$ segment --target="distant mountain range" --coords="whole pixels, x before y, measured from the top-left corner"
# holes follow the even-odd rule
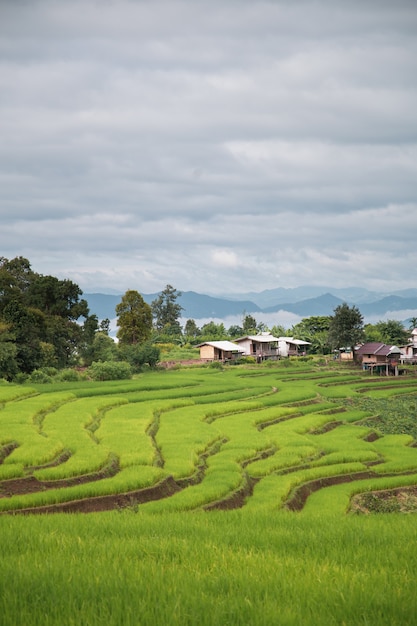
[[[417,289],[412,288],[387,294],[368,291],[360,288],[335,289],[327,287],[306,286],[292,289],[279,288],[258,293],[234,294],[227,297],[216,297],[189,291],[183,292],[177,301],[183,308],[182,317],[191,319],[216,318],[221,319],[238,315],[266,313],[285,311],[304,317],[332,315],[336,307],[345,302],[352,306],[357,306],[365,319],[369,317],[382,316],[391,313],[406,311],[409,316],[417,316]],[[111,320],[116,317],[115,308],[123,296],[100,293],[83,294],[89,305],[90,313],[97,315],[100,320],[107,318]],[[145,301],[149,304],[158,297],[159,293],[141,294]],[[394,314],[392,318],[399,318]]]

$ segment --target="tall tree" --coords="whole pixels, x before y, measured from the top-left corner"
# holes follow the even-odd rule
[[[409,330],[412,331],[416,328],[417,328],[417,317],[414,316],[409,319]]]
[[[200,333],[201,337],[200,341],[213,340],[221,340],[227,338],[227,334],[223,323],[216,324],[213,320],[205,324],[201,327],[201,331]]]
[[[125,345],[141,343],[149,339],[152,331],[152,311],[150,306],[146,303],[141,295],[136,290],[128,290],[124,295],[120,303],[116,306],[117,322],[118,329],[117,334],[120,344]]]
[[[179,318],[183,307],[177,303],[177,299],[182,295],[182,292],[176,290],[175,288],[168,284],[160,294],[151,304],[152,313],[155,320],[155,326],[158,331],[164,332],[167,334],[181,334],[181,327],[179,322]]]
[[[292,333],[295,338],[311,342],[310,343],[309,352],[313,354],[324,354],[330,350],[329,341],[329,331],[331,320],[331,316],[312,316],[308,318],[304,318],[297,324],[293,326]]]
[[[272,326],[271,330],[271,334],[277,338],[286,336],[287,332],[284,326],[279,324],[276,324]]]
[[[329,329],[329,342],[332,348],[352,347],[362,339],[363,335],[363,317],[359,310],[356,306],[349,307],[348,303],[344,303],[334,308],[334,314],[331,318]]]
[[[78,285],[67,279],[61,280],[53,276],[45,276],[35,274],[28,288],[28,300],[30,305],[42,310],[45,314],[57,316],[70,320],[75,321],[81,317],[88,317],[88,305],[86,300],[80,299],[82,292]]]
[[[236,338],[242,336],[243,334],[243,329],[241,326],[237,325],[233,325],[228,328],[227,332],[228,336],[232,338]]]
[[[15,336],[10,331],[10,327],[11,326],[0,320],[0,379],[5,378],[8,380],[12,380],[14,376],[18,373],[17,352],[15,341]]]
[[[34,276],[34,273],[31,269],[30,263],[25,257],[18,257],[10,260],[4,257],[0,257],[0,314],[10,301],[15,300],[24,303],[25,295]]]
[[[195,338],[199,335],[200,331],[194,319],[187,319],[184,329],[184,333],[187,338]]]
[[[248,334],[249,333],[256,333],[257,331],[257,322],[254,316],[253,316],[249,314],[245,314],[242,325],[243,332]]]
[[[19,370],[25,373],[29,373],[35,369],[43,365],[41,341],[46,340],[46,317],[40,310],[24,306],[18,299],[12,299],[5,307],[2,314],[3,321],[9,328],[14,338],[16,349],[16,360]]]
[[[379,341],[389,345],[395,345],[400,346],[406,344],[408,339],[409,333],[400,321],[394,320],[388,320],[384,321],[380,321],[373,325],[365,325],[365,336],[368,341]]]

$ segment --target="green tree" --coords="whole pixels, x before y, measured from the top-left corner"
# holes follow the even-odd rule
[[[117,334],[120,344],[133,344],[142,343],[150,338],[152,330],[152,311],[150,306],[146,303],[141,295],[136,290],[128,290],[124,295],[120,303],[116,306],[117,322],[118,329]]]
[[[411,331],[417,328],[417,317],[411,317],[409,320],[409,331]]]
[[[80,299],[82,292],[76,284],[69,280],[61,280],[52,276],[44,276],[32,271],[29,261],[22,256],[11,260],[0,257],[0,320],[9,325],[15,344],[18,367],[22,372],[29,373],[34,369],[52,362],[60,367],[66,367],[83,347],[83,334],[78,321],[81,317],[88,318],[88,306],[85,300]]]
[[[6,306],[13,300],[17,300],[23,304],[25,295],[33,278],[34,274],[31,269],[29,261],[23,257],[17,257],[11,260],[4,257],[0,257],[0,315]]]
[[[152,315],[153,315],[155,322],[155,326],[157,330],[169,335],[181,334],[182,332],[179,319],[183,307],[175,301],[183,294],[168,284],[164,290],[160,294],[151,304]]]
[[[224,339],[227,335],[226,336],[226,331],[223,323],[217,324],[213,321],[210,321],[202,326],[201,331],[201,336],[200,338],[202,341],[207,340],[220,340]]]
[[[309,353],[314,354],[324,354],[330,351],[329,338],[329,332],[331,321],[331,316],[312,316],[308,318],[304,318],[297,324],[292,327],[292,334],[295,338],[310,342]]]
[[[381,330],[377,328],[378,327],[374,324],[369,323],[364,326],[364,341],[367,342],[377,342],[384,343],[381,332]]]
[[[117,360],[118,352],[117,345],[114,340],[103,331],[98,331],[95,335],[92,344],[89,349],[85,359],[86,365],[89,365],[93,362],[101,362]]]
[[[108,318],[104,318],[106,319],[101,320],[99,324],[99,331],[104,333],[107,335],[111,334],[110,333],[110,321]]]
[[[300,339],[304,339],[303,335],[308,335],[310,337],[316,333],[329,331],[331,320],[331,316],[312,316],[307,318],[303,318],[299,323],[293,326],[292,330],[293,336]]]
[[[230,326],[227,332],[228,336],[232,338],[234,338],[241,337],[243,334],[243,329],[241,326],[237,325],[233,325],[231,326]]]
[[[277,324],[271,327],[271,334],[276,337],[282,337],[287,335],[287,332],[284,326]]]
[[[82,292],[78,285],[69,280],[60,280],[53,276],[46,276],[34,274],[29,286],[27,293],[27,303],[31,306],[43,311],[46,315],[56,316],[73,321],[77,320],[81,317],[88,317],[88,305],[86,300],[80,299]]]
[[[253,334],[257,332],[257,323],[256,318],[249,314],[246,314],[243,319],[242,327],[244,335],[245,334]]]
[[[200,329],[198,328],[196,323],[194,319],[187,319],[184,329],[184,333],[187,338],[194,338],[198,337],[200,333]]]
[[[408,339],[409,333],[404,327],[402,323],[396,320],[388,320],[384,321],[380,321],[373,325],[365,325],[365,336],[367,341],[379,341],[388,345],[395,345],[400,346],[406,344]]]
[[[359,310],[355,305],[351,307],[345,302],[334,309],[334,314],[331,318],[329,328],[329,342],[332,348],[352,347],[358,343],[363,337],[363,317]]]
[[[123,359],[130,364],[135,371],[140,371],[144,365],[155,368],[160,359],[160,349],[154,344],[150,342],[146,342],[142,344],[120,345],[120,353]]]
[[[0,379],[4,378],[11,381],[18,372],[17,351],[14,335],[10,331],[10,325],[0,321]]]

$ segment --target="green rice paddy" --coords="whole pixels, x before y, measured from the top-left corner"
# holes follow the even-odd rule
[[[356,370],[309,366],[286,368],[279,365],[272,367],[193,368],[146,373],[130,381],[64,383],[26,387],[0,384],[0,624],[24,625],[277,624],[414,624],[417,613],[417,527],[415,515],[394,513],[358,515],[351,510],[351,499],[359,494],[391,489],[405,490],[417,487],[417,448],[411,430],[377,428],[391,406],[400,424],[417,419],[412,413],[417,395],[417,379],[373,377]]]

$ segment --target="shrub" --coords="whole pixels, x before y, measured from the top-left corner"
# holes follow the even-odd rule
[[[78,372],[74,369],[70,368],[62,370],[59,374],[59,380],[65,382],[75,382],[79,380],[80,380],[80,376]]]
[[[126,362],[128,362],[134,370],[138,371],[144,366],[155,367],[160,359],[160,350],[156,345],[146,342],[147,343],[125,346],[121,347],[121,353]]]
[[[210,362],[209,367],[215,369],[222,370],[224,369],[223,366],[222,362],[217,360],[218,361],[214,361]]]
[[[23,384],[28,380],[28,376],[26,373],[22,372],[18,372],[14,378],[13,379],[14,382],[18,384]]]
[[[116,362],[114,361],[106,361],[102,362],[93,362],[88,369],[88,374],[93,380],[106,381],[111,380],[130,379],[132,376],[132,371],[130,363],[123,361]]]
[[[47,368],[43,368],[39,369],[34,369],[27,380],[32,383],[42,383],[40,384],[48,383],[52,382],[52,376],[48,373]]]
[[[232,361],[233,364],[255,364],[256,362],[256,358],[251,356],[241,356]]]

